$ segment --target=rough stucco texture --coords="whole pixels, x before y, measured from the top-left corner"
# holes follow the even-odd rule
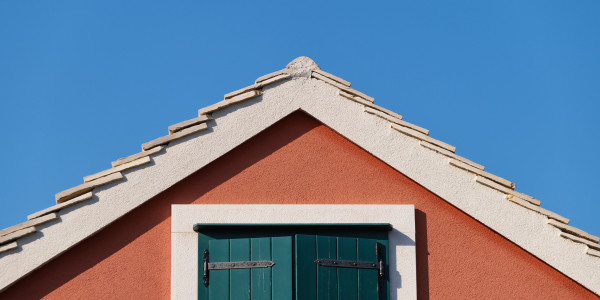
[[[1,299],[87,299],[91,298],[122,299],[167,299],[170,294],[170,204],[228,203],[232,204],[255,203],[292,204],[415,204],[416,213],[418,293],[420,299],[598,299],[594,294],[393,169],[304,113],[298,111],[128,214],[21,280],[0,295]]]

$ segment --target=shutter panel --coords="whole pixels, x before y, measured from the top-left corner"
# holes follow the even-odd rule
[[[199,289],[198,294],[200,300],[249,299],[269,300],[275,299],[292,300],[292,289],[292,236],[272,237],[268,236],[244,238],[215,238],[199,233]],[[204,268],[202,260],[204,249],[209,249],[209,263],[251,261],[272,261],[276,264],[271,267],[222,270],[209,270],[209,284],[205,287],[202,276]]]
[[[364,234],[358,234],[360,238],[347,234],[340,236],[303,235],[299,234],[295,236],[296,264],[296,300],[328,299],[387,300],[389,296],[387,258],[387,233],[383,234],[372,234],[371,238]],[[378,254],[380,250],[385,266],[384,276],[380,277],[378,269],[366,269],[350,267],[341,267],[317,265],[315,259],[326,259],[342,261],[371,262],[377,262]]]

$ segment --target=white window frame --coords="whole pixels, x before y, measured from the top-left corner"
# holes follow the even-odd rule
[[[389,260],[390,299],[416,299],[416,262],[414,205],[302,205],[222,204],[201,205],[195,204],[188,205],[172,205],[171,246],[171,299],[198,299],[198,233],[193,230],[193,226],[198,223],[217,224],[315,224],[374,224],[389,223],[392,227],[389,236]]]

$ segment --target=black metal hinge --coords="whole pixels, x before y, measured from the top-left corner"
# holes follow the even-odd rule
[[[204,286],[208,286],[209,282],[209,270],[216,270],[239,269],[264,268],[271,267],[276,264],[272,261],[247,261],[225,262],[217,262],[213,263],[209,262],[209,253],[206,248],[203,253],[203,280]]]
[[[320,266],[331,267],[349,268],[372,269],[377,269],[379,277],[383,277],[385,268],[384,257],[385,254],[380,247],[376,248],[377,258],[377,262],[368,262],[345,260],[321,259],[315,260],[315,263]]]

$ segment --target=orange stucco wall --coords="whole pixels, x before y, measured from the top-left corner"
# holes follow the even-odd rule
[[[140,207],[18,282],[0,295],[1,299],[84,299],[95,298],[118,299],[145,299],[168,298],[170,285],[170,204],[175,203],[183,204],[222,203],[329,203],[414,204],[416,209],[418,280],[419,299],[598,299],[594,294],[417,184],[315,120],[298,111]]]

